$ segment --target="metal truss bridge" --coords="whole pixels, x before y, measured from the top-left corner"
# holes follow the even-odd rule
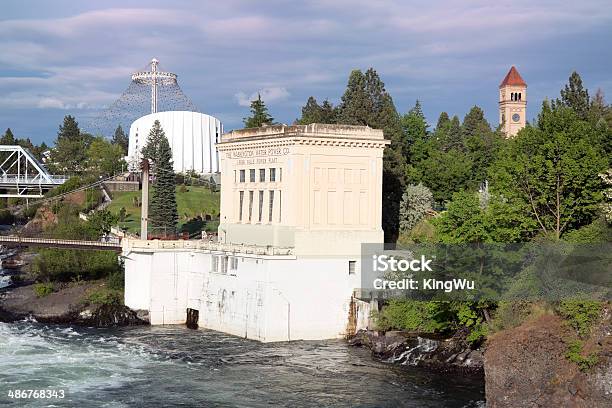
[[[0,236],[0,244],[9,247],[39,247],[65,249],[96,250],[111,250],[117,252],[121,252],[121,243],[119,239],[107,242],[99,241],[86,241],[61,239],[39,238],[31,238],[12,235],[7,235],[5,236]]]
[[[60,185],[69,179],[65,176],[51,175],[44,166],[29,150],[17,145],[0,145],[0,197],[37,198],[43,197],[44,192]]]

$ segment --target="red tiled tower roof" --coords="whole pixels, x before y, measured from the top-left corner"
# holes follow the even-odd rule
[[[515,86],[527,86],[526,82],[523,79],[520,75],[515,66],[512,66],[507,74],[501,83],[499,87],[508,86],[506,85]]]

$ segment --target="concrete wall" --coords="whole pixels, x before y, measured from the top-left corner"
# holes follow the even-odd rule
[[[297,258],[290,256],[265,257],[196,250],[132,250],[126,254],[126,281],[125,304],[131,308],[149,310],[151,324],[185,324],[187,308],[199,310],[199,326],[261,341],[309,340],[339,338],[345,335],[348,327],[353,288],[361,286],[358,281],[359,271],[349,276],[348,258]],[[212,272],[213,256],[228,256],[228,273]],[[362,304],[357,324],[363,326],[367,320],[367,304]]]

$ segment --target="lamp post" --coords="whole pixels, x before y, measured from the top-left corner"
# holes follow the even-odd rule
[[[147,158],[143,158],[141,163],[142,177],[142,185],[141,208],[141,229],[140,236],[141,240],[148,240],[148,214],[149,192],[149,162]]]

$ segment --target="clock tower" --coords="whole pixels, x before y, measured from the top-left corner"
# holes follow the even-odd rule
[[[507,138],[514,137],[518,131],[526,126],[526,111],[527,97],[526,93],[527,85],[520,75],[516,68],[513,65],[499,86],[499,101],[500,123]]]

